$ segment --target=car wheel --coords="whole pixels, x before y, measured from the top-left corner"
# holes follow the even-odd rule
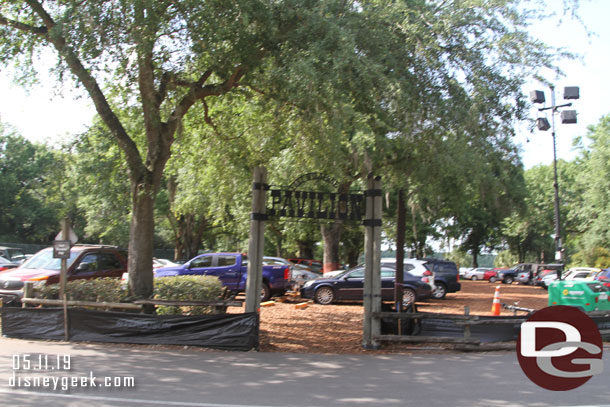
[[[261,302],[263,302],[268,301],[271,297],[271,292],[269,287],[266,283],[262,283],[261,292]]]
[[[329,287],[321,287],[316,290],[314,297],[315,301],[320,304],[325,305],[331,304],[334,300],[335,295],[333,289]]]
[[[491,283],[495,283],[497,280],[497,278],[493,276],[491,278],[490,276],[489,282]]]
[[[436,283],[436,287],[432,293],[432,297],[435,299],[441,299],[445,298],[447,291],[447,290],[446,286],[442,283]]]
[[[472,281],[476,281],[477,280],[477,276],[473,275],[471,278]]]
[[[514,282],[514,278],[510,276],[504,278],[503,283],[508,284],[512,284]]]
[[[408,306],[416,302],[416,294],[414,290],[408,288],[404,288],[403,291],[403,306]]]

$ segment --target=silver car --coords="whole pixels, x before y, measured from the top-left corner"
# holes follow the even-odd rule
[[[477,268],[471,269],[465,272],[463,276],[464,279],[469,279],[474,281],[477,280],[482,280],[484,279],[484,275],[486,271],[491,270],[491,268],[479,267]]]

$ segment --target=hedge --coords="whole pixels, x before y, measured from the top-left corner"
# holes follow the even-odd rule
[[[220,280],[213,276],[174,276],[155,279],[152,299],[183,301],[211,301],[219,299],[223,293],[223,289]],[[80,301],[107,302],[129,302],[134,299],[129,293],[127,288],[119,279],[109,278],[102,278],[90,280],[75,280],[67,282],[66,291],[67,300]],[[156,313],[162,315],[197,315],[213,313],[213,307],[185,307],[157,306]],[[34,297],[48,299],[59,299],[59,283],[36,288]]]

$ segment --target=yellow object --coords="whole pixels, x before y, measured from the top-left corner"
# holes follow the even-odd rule
[[[310,302],[302,302],[304,303],[299,303],[295,305],[295,309],[304,309],[308,307],[309,303]]]
[[[267,302],[263,302],[259,305],[262,307],[274,306],[275,305],[275,301],[265,301]]]

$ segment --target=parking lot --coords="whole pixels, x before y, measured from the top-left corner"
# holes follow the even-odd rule
[[[306,309],[296,309],[295,305],[302,301],[295,297],[283,303],[277,302],[272,306],[261,308],[261,351],[272,352],[351,353],[367,352],[361,348],[362,333],[363,307],[357,303],[348,303],[337,305],[326,305],[310,304]],[[418,311],[425,312],[452,313],[464,313],[464,307],[469,305],[471,314],[480,315],[491,315],[492,301],[497,284],[491,284],[485,281],[475,281],[461,280],[462,288],[458,293],[448,294],[444,300],[430,300],[418,304]],[[501,302],[509,304],[519,302],[519,306],[527,308],[540,309],[547,305],[548,294],[543,288],[514,284],[510,285],[500,284]],[[394,352],[405,347],[384,347],[383,352]],[[503,310],[501,315],[513,315],[510,311]]]

